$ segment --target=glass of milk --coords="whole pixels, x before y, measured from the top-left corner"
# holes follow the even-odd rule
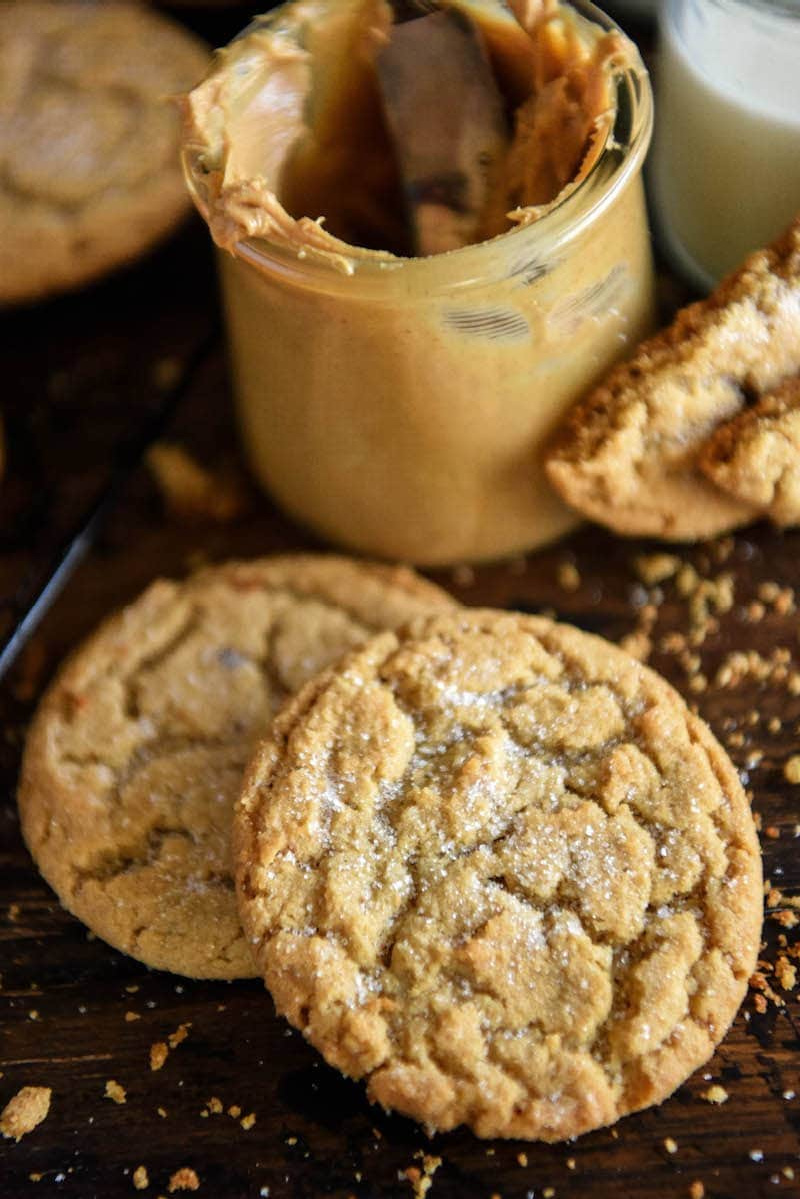
[[[654,143],[649,178],[657,231],[672,262],[698,289],[708,290],[750,251],[774,239],[800,209],[800,0],[665,0],[660,14],[661,38],[656,80],[656,111]]]

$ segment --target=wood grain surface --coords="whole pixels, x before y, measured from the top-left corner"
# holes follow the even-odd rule
[[[25,1084],[53,1088],[48,1119],[18,1143],[0,1141],[0,1197],[56,1195],[84,1199],[169,1195],[170,1181],[183,1166],[196,1172],[199,1195],[222,1199],[423,1196],[433,1199],[570,1199],[800,1195],[800,1005],[791,967],[799,966],[800,868],[800,786],[785,777],[785,765],[800,749],[800,645],[795,595],[800,596],[800,535],[758,526],[710,545],[668,549],[675,561],[660,560],[664,546],[621,541],[593,528],[528,559],[432,575],[465,602],[549,612],[645,653],[711,725],[738,766],[761,824],[767,895],[762,972],[718,1053],[664,1104],[564,1146],[480,1141],[462,1130],[430,1139],[415,1124],[369,1106],[359,1085],[339,1077],[276,1014],[260,983],[200,983],[150,971],[99,942],[65,912],[35,870],[20,838],[14,795],[24,730],[42,689],[65,653],[114,607],[132,598],[158,574],[180,575],[201,562],[316,546],[312,537],[289,523],[247,482],[232,422],[224,348],[218,339],[189,381],[168,434],[213,470],[230,470],[245,482],[247,509],[229,524],[171,517],[146,466],[133,469],[91,551],[53,605],[2,689],[0,755],[0,1107]],[[206,235],[197,223],[147,263],[80,296],[6,316],[0,326],[11,471],[0,487],[0,600],[8,605],[43,568],[53,544],[104,488],[146,412],[163,402],[165,378],[174,386],[216,319],[216,299]],[[184,1026],[187,1034],[152,1071],[150,1048]],[[109,1079],[125,1088],[122,1105],[104,1096]],[[713,1084],[721,1084],[728,1099],[717,1106],[704,1097]],[[133,1171],[146,1168],[148,1185],[138,1193]]]

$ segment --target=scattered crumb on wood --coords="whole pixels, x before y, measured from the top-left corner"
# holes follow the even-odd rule
[[[161,1069],[165,1063],[169,1052],[168,1045],[164,1042],[154,1042],[150,1047],[150,1052],[149,1056],[150,1064],[151,1071],[157,1071]]]
[[[170,1048],[174,1049],[184,1041],[188,1035],[188,1032],[191,1027],[191,1022],[181,1023],[176,1031],[168,1035],[168,1043]]]
[[[784,766],[784,776],[787,781],[793,784],[800,784],[800,755],[793,755],[787,761]]]
[[[173,1174],[169,1180],[168,1189],[171,1194],[180,1190],[187,1190],[196,1191],[200,1185],[200,1181],[196,1172],[191,1167],[182,1167]]]
[[[48,1116],[52,1092],[51,1087],[27,1086],[20,1089],[8,1102],[0,1115],[0,1130],[5,1138],[13,1138],[16,1142],[39,1125]]]
[[[464,588],[473,586],[475,581],[475,573],[474,568],[466,564],[459,564],[453,568],[451,576],[455,586]]]
[[[437,1156],[424,1154],[420,1151],[414,1155],[422,1160],[422,1170],[415,1166],[411,1166],[402,1171],[402,1175],[411,1183],[415,1199],[424,1199],[433,1184],[433,1177],[442,1163],[442,1159]]]
[[[106,1080],[105,1089],[105,1097],[118,1104],[122,1104],[126,1103],[126,1093],[125,1088],[114,1079]]]
[[[250,502],[244,482],[230,471],[209,469],[197,462],[182,445],[160,442],[152,446],[147,455],[147,463],[155,479],[169,513],[178,519],[187,521],[206,520],[221,524],[231,522],[247,512]]]
[[[648,586],[653,586],[674,576],[682,565],[681,559],[673,555],[662,553],[655,553],[650,555],[643,555],[636,558],[634,562],[634,567],[641,581]]]
[[[556,574],[558,586],[563,590],[569,593],[573,593],[579,590],[582,582],[580,572],[574,563],[567,561],[563,561],[558,564]]]

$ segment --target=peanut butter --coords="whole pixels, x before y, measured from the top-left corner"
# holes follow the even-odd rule
[[[297,0],[252,24],[219,58],[216,69],[185,101],[187,178],[222,254],[221,265],[238,403],[250,457],[259,476],[292,514],[334,540],[366,552],[430,563],[494,557],[535,547],[567,531],[575,519],[549,489],[539,462],[541,447],[567,406],[650,327],[652,309],[651,262],[639,169],[649,136],[649,87],[634,47],[588,4],[594,21],[556,0],[515,0],[513,14],[496,0],[459,0],[453,6],[477,25],[509,115],[510,148],[491,182],[473,243],[447,253],[413,258],[399,166],[379,88],[376,59],[390,35],[394,11],[385,0]],[[618,91],[625,88],[631,137],[619,142],[614,135]]]

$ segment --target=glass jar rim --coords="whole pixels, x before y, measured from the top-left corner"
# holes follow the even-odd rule
[[[538,264],[551,257],[553,249],[578,236],[600,216],[642,166],[651,139],[653,124],[653,98],[649,77],[635,45],[623,34],[634,51],[629,61],[613,70],[617,93],[616,116],[597,159],[583,179],[537,220],[520,224],[491,239],[428,257],[348,255],[345,251],[304,256],[263,238],[244,238],[229,251],[245,263],[296,285],[337,292],[345,286],[352,295],[355,282],[368,291],[385,287],[389,279],[424,287],[427,276],[433,284],[432,293],[459,291],[516,275],[529,277]],[[182,157],[185,177],[196,206],[206,220],[207,213],[202,186],[202,177],[193,154],[184,148]],[[564,0],[580,16],[608,32],[622,32],[616,22],[589,0]]]

